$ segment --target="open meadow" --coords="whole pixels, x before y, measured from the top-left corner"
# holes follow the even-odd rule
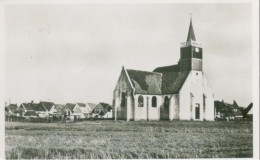
[[[131,158],[187,158],[210,158],[253,157],[253,127],[252,123],[220,122],[193,122],[179,121],[139,122],[111,121],[86,121],[75,123],[37,123],[5,122],[5,153],[7,159],[30,159],[34,158],[41,159],[58,159],[62,158],[75,159],[99,159],[106,158],[110,159]]]

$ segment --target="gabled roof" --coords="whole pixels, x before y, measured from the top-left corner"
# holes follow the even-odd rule
[[[68,106],[61,104],[54,104],[57,110],[57,114],[63,114],[67,111],[65,110],[70,110],[68,107]]]
[[[181,88],[189,74],[189,71],[178,72],[178,65],[174,65],[172,66],[161,67],[154,69],[158,72],[151,72],[136,70],[127,69],[127,74],[128,74],[132,84],[135,89],[135,93],[138,94],[178,94]]]
[[[72,112],[74,108],[75,108],[76,104],[71,103],[67,103],[66,105]]]
[[[82,103],[78,103],[76,104],[80,107],[86,107],[86,104]]]
[[[250,103],[246,109],[244,109],[245,114],[253,114],[253,110],[252,107],[253,107],[253,103]]]
[[[26,110],[33,110],[32,105],[31,107],[30,103],[23,103],[20,105],[24,106]]]
[[[55,108],[56,106],[57,112],[63,110],[64,106],[65,105],[59,104],[54,104]]]
[[[168,66],[157,67],[157,68],[152,71],[154,72],[164,73],[167,72],[179,72],[179,66],[177,63],[176,65],[172,65]]]
[[[42,105],[45,109],[46,110],[50,111],[52,107],[54,104],[53,102],[46,102],[42,101],[41,100],[40,105]]]
[[[30,104],[34,111],[46,111],[46,110],[42,105],[34,103],[30,103]]]
[[[160,94],[162,93],[161,90],[162,74],[160,73],[143,71],[137,70],[128,69],[126,70],[132,83],[134,88],[135,88],[135,93],[140,94]]]
[[[92,103],[87,103],[88,106],[93,110],[96,106],[96,104]]]

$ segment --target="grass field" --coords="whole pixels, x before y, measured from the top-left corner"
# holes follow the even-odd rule
[[[41,159],[56,159],[65,158],[72,159],[76,158],[79,159],[83,158],[85,159],[118,158],[116,159],[125,158],[144,158],[210,158],[253,157],[253,128],[252,123],[216,122],[195,122],[175,121],[171,122],[167,121],[151,122],[135,122],[113,121],[83,121],[85,122],[67,124],[61,123],[51,123],[53,124],[38,123],[6,122],[5,140],[6,144],[6,158],[11,159],[30,159],[34,158]]]

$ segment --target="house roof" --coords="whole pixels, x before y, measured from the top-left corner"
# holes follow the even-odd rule
[[[88,106],[93,110],[96,106],[96,104],[92,103],[87,103]]]
[[[157,67],[157,68],[152,71],[154,72],[164,73],[167,72],[179,72],[179,66],[177,63],[176,65],[172,65],[168,66]]]
[[[55,108],[56,106],[57,112],[64,110],[62,109],[64,109],[64,105],[60,104],[54,104]]]
[[[159,94],[163,93],[161,91],[162,74],[160,73],[143,71],[137,70],[128,69],[126,70],[133,85],[137,94]]]
[[[38,114],[34,111],[28,111],[23,115],[26,116],[38,116]]]
[[[45,109],[46,110],[50,111],[52,107],[54,104],[53,102],[46,102],[42,101],[41,100],[40,105],[42,105]]]
[[[253,107],[253,103],[250,103],[246,109],[244,109],[245,114],[253,114],[253,110],[252,107]]]
[[[68,106],[61,104],[54,104],[57,110],[57,113],[59,114],[63,114],[67,111],[65,110],[70,110]]]
[[[17,104],[9,104],[11,105],[7,106],[8,111],[15,112],[16,111],[18,107]]]
[[[30,103],[30,104],[34,111],[46,111],[46,110],[42,105],[34,103]]]
[[[30,103],[21,103],[23,104],[20,104],[24,106],[26,110],[33,110],[32,105],[31,107]]]
[[[80,107],[86,107],[86,104],[82,103],[78,103],[76,104]]]
[[[66,105],[68,108],[68,110],[69,108],[72,112],[75,107],[77,105],[72,103],[67,103]]]

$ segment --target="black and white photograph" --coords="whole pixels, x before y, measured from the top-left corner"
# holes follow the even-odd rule
[[[0,27],[0,84],[1,116],[1,159],[205,159],[234,158],[259,159],[259,2],[255,0],[222,0],[218,1],[200,0],[181,1],[177,0],[107,0],[80,0],[76,1],[68,0],[34,0],[8,0],[1,2]]]

